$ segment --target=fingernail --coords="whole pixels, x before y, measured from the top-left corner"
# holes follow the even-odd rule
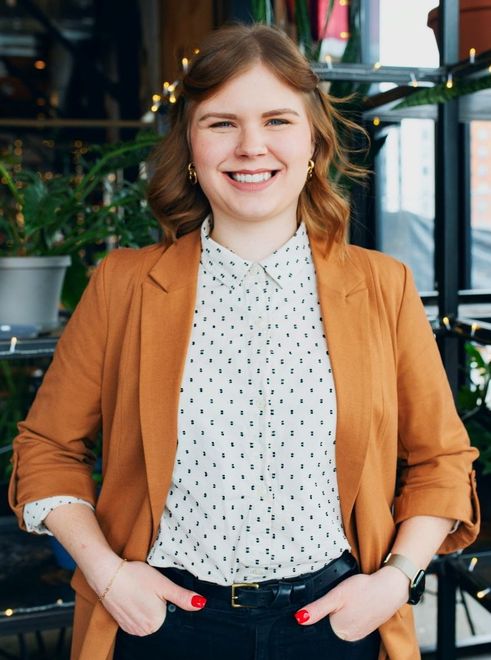
[[[204,597],[199,595],[194,595],[191,600],[191,604],[195,607],[202,608],[204,607],[207,601],[208,600]]]
[[[310,615],[308,611],[304,609],[302,609],[294,614],[294,615],[296,619],[299,624],[304,623],[310,619]]]

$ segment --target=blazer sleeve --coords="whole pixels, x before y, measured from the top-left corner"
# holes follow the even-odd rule
[[[415,515],[439,516],[462,521],[457,530],[447,536],[439,550],[443,553],[451,552],[466,546],[474,541],[479,531],[479,506],[476,493],[475,476],[471,463],[478,457],[478,450],[471,446],[467,433],[457,413],[435,339],[409,269],[405,267],[405,284],[397,325],[398,451],[398,455],[402,467],[400,485],[395,499],[394,514],[396,524]]]
[[[107,330],[107,310],[104,279],[107,263],[107,257],[94,271],[79,303],[59,340],[51,365],[47,371],[26,419],[18,424],[19,433],[13,443],[13,468],[9,488],[9,502],[17,516],[21,528],[26,530],[23,518],[23,506],[29,502],[61,494],[83,499],[95,506],[95,483],[91,476],[95,458],[93,449],[101,421],[101,390]]]

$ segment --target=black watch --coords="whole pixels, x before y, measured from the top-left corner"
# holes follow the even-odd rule
[[[409,588],[409,597],[407,602],[412,605],[416,604],[420,601],[425,589],[425,571],[421,569],[418,570],[408,558],[402,555],[398,554],[389,553],[383,563],[383,565],[390,565],[395,567],[402,571],[410,581]]]

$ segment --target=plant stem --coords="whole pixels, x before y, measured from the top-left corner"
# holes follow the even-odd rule
[[[0,179],[5,179],[5,184],[11,193],[18,206],[22,209],[24,201],[22,194],[18,190],[12,177],[7,169],[0,160]],[[11,224],[13,234],[18,245],[23,246],[24,241],[19,231],[16,215],[14,215],[13,221]]]
[[[86,198],[97,184],[96,175],[107,163],[116,158],[127,153],[141,149],[145,147],[154,145],[160,138],[160,135],[158,138],[152,137],[135,143],[122,145],[120,148],[107,154],[95,163],[90,170],[86,173],[81,181],[76,187],[74,191],[76,196],[80,201]]]

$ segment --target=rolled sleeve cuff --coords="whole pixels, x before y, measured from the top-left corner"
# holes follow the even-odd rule
[[[41,499],[25,504],[23,512],[24,523],[28,532],[39,534],[44,534],[52,536],[52,534],[44,524],[45,519],[49,513],[59,506],[65,504],[72,504],[74,503],[87,505],[94,511],[93,505],[85,500],[70,496],[55,496]]]

